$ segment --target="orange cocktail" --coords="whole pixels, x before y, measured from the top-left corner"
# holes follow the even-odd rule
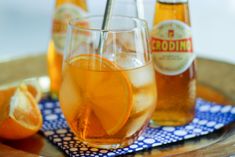
[[[64,60],[62,83],[60,91],[60,101],[62,110],[69,125],[72,130],[80,140],[93,146],[105,148],[116,148],[128,145],[134,142],[143,131],[147,124],[155,107],[156,99],[156,88],[153,67],[150,54],[148,51],[140,51],[142,52],[134,51],[130,52],[127,47],[118,52],[108,46],[115,44],[120,47],[126,45],[121,43],[117,44],[113,39],[113,35],[107,34],[107,42],[106,44],[109,48],[104,48],[102,53],[71,53]],[[121,38],[125,37],[125,34],[121,36],[116,34],[117,40],[122,43]],[[130,32],[126,37],[131,38]],[[131,18],[127,18],[128,20],[132,20]],[[109,49],[111,53],[107,51]]]

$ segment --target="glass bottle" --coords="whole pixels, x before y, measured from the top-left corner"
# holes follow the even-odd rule
[[[154,62],[155,72],[157,84],[158,95],[158,99],[155,112],[153,116],[153,119],[157,124],[167,126],[171,125],[172,126],[184,125],[192,120],[194,116],[194,111],[196,95],[196,79],[195,58],[195,54],[193,50],[192,35],[190,18],[189,11],[188,0],[157,0],[155,8],[156,10],[154,20],[154,25],[153,29],[151,33],[151,40],[152,54]]]
[[[61,80],[62,62],[63,58],[63,54],[65,42],[67,27],[68,21],[73,18],[79,18],[84,17],[87,13],[87,7],[86,0],[57,0],[55,9],[54,13],[53,22],[52,37],[50,42],[49,45],[47,58],[48,60],[48,71],[50,79],[50,90],[53,95],[58,95],[59,87],[60,89]]]

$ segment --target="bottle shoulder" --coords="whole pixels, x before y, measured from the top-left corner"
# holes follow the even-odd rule
[[[191,26],[190,15],[189,6],[188,8],[188,3],[163,3],[157,2],[155,6],[155,13],[153,21],[153,24],[154,26],[165,21],[173,20],[177,20],[182,22],[188,25],[189,26]]]

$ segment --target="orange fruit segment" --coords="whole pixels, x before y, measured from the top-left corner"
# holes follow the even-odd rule
[[[15,88],[9,88],[7,89],[1,90],[0,93],[0,125],[1,127],[1,123],[8,117],[8,113],[10,101],[11,96],[14,94],[15,90]]]
[[[74,121],[70,124],[75,126],[71,126],[71,127],[78,136],[78,137],[82,137],[83,139],[92,138],[99,138],[104,136],[107,135],[107,134],[99,120],[91,108],[87,107],[82,111],[83,113],[79,115],[78,116],[78,117],[74,119]],[[78,119],[80,120],[78,123]]]
[[[31,79],[27,79],[23,80],[23,82],[27,87],[27,89],[32,95],[35,99],[37,103],[39,102],[42,96],[41,88],[39,84],[37,79],[35,78],[29,78]]]
[[[75,83],[76,87],[80,93],[81,99],[78,104],[82,105],[86,105],[91,109],[102,125],[103,129],[105,130],[108,135],[113,135],[119,131],[124,126],[128,119],[130,115],[132,109],[133,103],[132,97],[133,97],[132,91],[131,84],[128,79],[124,72],[122,72],[120,68],[110,61],[97,55],[80,55],[72,60],[68,63],[64,70],[67,74],[71,76]],[[61,93],[60,99],[67,93],[62,92],[67,90],[61,89],[60,95]],[[63,80],[63,84],[66,85],[68,80]]]
[[[17,87],[13,87],[8,89],[0,90],[0,97],[4,97],[4,99],[0,99],[1,103],[0,109],[1,115],[5,115],[1,117],[0,128],[0,137],[6,139],[20,139],[28,137],[34,134],[41,128],[42,122],[42,116],[39,107],[38,108],[39,94],[33,95],[37,92],[35,91],[39,92],[33,85],[28,86],[24,82]],[[37,95],[38,95],[38,97],[33,97]],[[31,91],[34,91],[32,94]]]
[[[2,102],[1,100],[1,96],[5,95],[4,94],[8,96],[4,97],[8,100],[9,97],[12,96],[17,87],[21,85],[19,84],[25,84],[27,88],[28,91],[30,92],[37,102],[39,102],[42,96],[41,88],[39,84],[39,80],[36,78],[31,78],[27,79],[24,79],[23,81],[11,83],[12,84],[7,84],[0,87],[0,102]]]

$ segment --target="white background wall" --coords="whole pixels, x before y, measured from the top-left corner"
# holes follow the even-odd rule
[[[12,57],[17,57],[37,53],[45,53],[47,49],[49,38],[50,38],[51,22],[54,4],[54,0],[0,0],[0,60],[5,59],[9,59]],[[192,24],[193,28],[194,46],[199,56],[231,62],[235,64],[235,0],[189,0],[190,4]],[[101,14],[104,8],[105,0],[88,0],[88,3],[91,14]],[[152,25],[152,20],[155,0],[144,0],[146,18],[150,26]],[[118,1],[122,1],[119,5],[123,4],[124,1],[126,6],[130,0],[115,0]],[[125,10],[119,11],[124,12]]]

